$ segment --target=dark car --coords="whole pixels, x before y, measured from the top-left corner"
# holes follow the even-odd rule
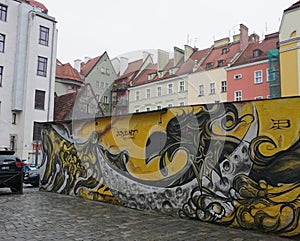
[[[40,172],[39,168],[34,168],[29,170],[25,173],[24,178],[24,183],[26,184],[30,184],[35,187],[38,187],[39,186],[40,178]]]
[[[23,175],[24,171],[23,170],[24,164],[16,155],[14,151],[10,151],[6,149],[2,149],[4,150],[0,150],[0,188],[10,188],[13,193],[17,193],[22,194],[23,192]]]

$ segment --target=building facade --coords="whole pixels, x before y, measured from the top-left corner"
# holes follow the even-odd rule
[[[278,33],[274,33],[272,34],[266,35],[264,39],[260,41],[258,36],[254,35],[250,36],[250,41],[247,47],[241,54],[235,62],[230,67],[226,68],[227,72],[227,100],[231,102],[234,101],[250,100],[259,99],[265,99],[270,98],[269,73],[269,51],[277,49],[278,37]]]
[[[0,146],[4,146],[16,151],[20,158],[29,163],[34,163],[42,156],[37,156],[36,152],[40,139],[40,134],[37,122],[49,121],[53,121],[54,96],[55,74],[55,67],[57,44],[57,32],[55,19],[47,14],[48,10],[44,5],[38,2],[32,1],[0,0]]]
[[[282,97],[289,96],[296,96],[300,94],[300,24],[299,26],[300,19],[300,1],[298,1],[283,12],[283,15],[279,31],[279,51],[280,65],[281,93]]]

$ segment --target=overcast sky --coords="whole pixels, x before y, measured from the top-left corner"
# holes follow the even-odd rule
[[[56,18],[58,31],[58,49],[57,58],[64,63],[70,62],[72,64],[75,59],[84,59],[84,57],[96,57],[107,51],[110,58],[120,56],[133,51],[148,49],[160,49],[172,51],[174,46],[181,48],[186,44],[203,49],[211,46],[214,40],[232,36],[239,33],[239,24],[242,23],[249,28],[249,34],[254,32],[261,36],[278,31],[283,11],[298,0],[253,0],[249,1],[235,0],[220,1],[212,0],[208,1],[200,0],[110,0],[106,1],[100,0],[88,0],[84,1],[74,0],[40,0],[48,9],[48,14]]]

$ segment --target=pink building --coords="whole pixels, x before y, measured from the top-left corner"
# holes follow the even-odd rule
[[[270,89],[268,81],[268,70],[269,66],[268,61],[268,51],[277,48],[277,44],[279,40],[279,36],[277,32],[272,34],[266,35],[264,41],[259,41],[258,35],[252,34],[249,38],[249,43],[247,47],[240,55],[234,63],[228,68],[226,68],[227,72],[227,82],[228,86],[227,91],[227,101],[237,101],[259,99],[267,99],[270,95]]]

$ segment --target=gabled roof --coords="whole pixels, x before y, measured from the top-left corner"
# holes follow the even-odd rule
[[[56,78],[64,79],[73,80],[80,82],[84,82],[83,81],[80,77],[78,73],[69,63],[65,64],[63,64],[58,60],[57,59],[56,66]]]
[[[54,120],[65,120],[66,117],[72,112],[76,99],[78,92],[73,92],[71,93],[59,96],[55,96],[54,101]]]
[[[45,13],[49,12],[48,11],[48,10],[45,6],[45,5],[37,1],[33,0],[20,0],[23,2],[30,4],[32,6],[39,8]]]
[[[137,75],[141,68],[143,64],[143,60],[141,59],[139,60],[138,60],[128,63],[128,67],[127,68],[121,76],[114,81],[116,83],[123,81],[128,85],[129,85],[130,81],[133,80],[136,75]]]
[[[245,50],[239,57],[232,66],[235,66],[250,63],[268,59],[268,51],[272,49],[276,49],[277,47],[277,43],[279,40],[279,36],[278,32],[272,34],[266,35],[264,40],[262,41],[251,42]],[[253,53],[256,49],[259,53],[260,52],[259,56],[254,57]]]
[[[214,48],[213,48],[206,58],[200,66],[197,71],[203,70],[207,70],[216,68],[220,67],[224,67],[228,65],[240,51],[240,42],[232,42],[222,46]],[[218,62],[220,61],[224,61],[222,66],[218,66]],[[223,49],[227,49],[227,52],[224,54],[222,54]],[[211,64],[211,67],[208,69],[205,67],[209,64]]]
[[[300,8],[300,0],[298,1],[288,8],[283,11],[285,12],[289,11],[293,9]]]
[[[84,76],[85,78],[95,66],[98,62],[104,55],[106,52],[100,56],[93,58],[87,61],[86,63],[82,62],[81,65],[81,69],[80,74]]]

